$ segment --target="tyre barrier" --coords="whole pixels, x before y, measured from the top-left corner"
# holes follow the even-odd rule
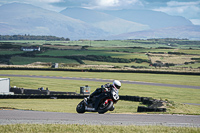
[[[137,112],[166,112],[166,108],[154,108],[142,106],[138,106]]]
[[[166,112],[166,108],[158,108],[162,106],[163,106],[163,102],[165,102],[165,101],[154,99],[150,97],[145,97],[133,96],[129,96],[125,95],[127,96],[120,96],[120,100],[133,101],[138,102],[142,102],[142,104],[146,105],[149,107],[142,106],[138,106],[137,112]]]
[[[119,98],[120,96],[120,100],[133,101],[137,102],[141,102],[142,101],[141,97],[137,96],[129,96],[125,95],[127,96],[121,96],[120,94]]]

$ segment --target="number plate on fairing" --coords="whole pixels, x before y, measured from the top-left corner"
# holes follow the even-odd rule
[[[115,100],[119,100],[119,95],[114,91],[112,91],[113,99]]]

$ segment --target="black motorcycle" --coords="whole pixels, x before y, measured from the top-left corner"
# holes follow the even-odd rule
[[[97,113],[102,114],[108,111],[113,111],[114,109],[113,103],[114,104],[116,104],[119,99],[119,96],[116,90],[114,88],[112,89],[108,92],[103,92],[100,94],[96,96],[93,96],[93,97],[90,102],[85,102],[87,101],[83,100],[77,105],[76,111],[79,113],[92,112],[99,112]]]

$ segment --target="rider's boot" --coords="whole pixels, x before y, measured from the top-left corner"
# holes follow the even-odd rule
[[[84,98],[85,103],[87,104],[91,102],[91,96],[86,97],[88,98]]]

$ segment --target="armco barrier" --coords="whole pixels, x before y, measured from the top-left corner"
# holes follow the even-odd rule
[[[11,87],[10,90],[10,92],[14,92],[14,94],[18,94],[33,95],[75,95],[78,93],[74,92],[60,92],[56,91],[42,90],[40,88],[38,89],[31,89],[17,88]]]
[[[56,99],[82,99],[87,96],[81,95],[0,95],[0,99],[53,99],[51,98]]]

